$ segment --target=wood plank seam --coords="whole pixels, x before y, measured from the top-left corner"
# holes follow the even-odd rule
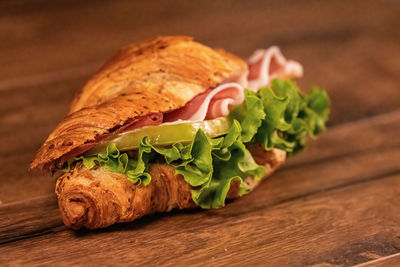
[[[316,164],[320,164],[346,157],[349,157],[361,155],[367,153],[373,153],[378,152],[384,150],[389,150],[387,151],[394,150],[400,148],[400,145],[390,145],[388,146],[384,146],[355,151],[340,153],[332,156],[322,157],[314,160],[301,162],[288,165],[283,167],[280,171],[283,171],[297,169],[306,166],[311,166]]]
[[[60,220],[60,223],[53,226],[44,228],[37,231],[35,231],[16,236],[7,239],[0,240],[0,247],[4,245],[22,240],[38,237],[43,236],[48,234],[52,234],[68,230],[63,224]]]
[[[386,122],[389,122],[400,117],[400,109],[396,109],[389,112],[377,114],[372,116],[365,117],[350,121],[333,125],[327,128],[329,132],[336,131],[339,129],[348,127],[355,128],[366,125],[371,124]]]
[[[354,267],[358,267],[375,266],[393,266],[393,263],[395,262],[392,262],[387,265],[382,265],[386,262],[391,261],[395,258],[398,264],[400,263],[400,253],[396,253],[391,255],[382,257],[377,259],[362,263],[354,266]]]

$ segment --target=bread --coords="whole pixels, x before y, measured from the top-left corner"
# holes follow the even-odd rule
[[[181,175],[176,175],[173,167],[166,164],[153,164],[149,167],[152,179],[150,184],[146,186],[132,184],[123,174],[113,172],[101,167],[90,171],[80,164],[70,172],[65,174],[58,179],[56,189],[60,211],[64,224],[71,228],[76,229],[83,227],[93,229],[106,227],[115,223],[130,222],[145,215],[149,215],[158,212],[167,212],[173,209],[182,209],[195,208],[196,204],[192,201],[190,192],[191,188]],[[255,146],[250,149],[257,163],[264,166],[266,170],[265,176],[269,175],[285,161],[286,152],[278,149],[267,151],[261,146]],[[233,180],[227,196],[228,199],[238,198],[239,184]],[[259,184],[249,177],[245,180],[252,190]]]

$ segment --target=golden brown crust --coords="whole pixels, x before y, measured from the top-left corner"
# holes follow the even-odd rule
[[[247,69],[246,63],[238,57],[222,51],[217,51],[193,41],[191,37],[173,36],[156,38],[124,47],[96,73],[76,95],[71,105],[69,113],[50,135],[37,153],[30,167],[46,169],[52,167],[62,156],[85,143],[92,142],[97,138],[112,131],[149,113],[167,112],[182,107],[195,96],[209,88],[215,86],[231,76]]]
[[[158,212],[167,212],[173,209],[183,209],[196,207],[191,198],[190,185],[186,183],[181,175],[176,175],[172,166],[164,164],[152,164],[149,169],[153,180],[148,186],[134,185],[122,174],[111,172],[104,168],[89,170],[79,165],[75,169],[59,178],[57,182],[56,189],[60,211],[64,222],[68,227],[75,229],[83,227],[92,229],[105,227],[115,223],[130,222],[143,216]],[[257,163],[266,166],[266,177],[279,167],[285,160],[286,153],[282,150],[274,149],[266,152],[261,146],[252,148],[254,153],[264,154],[264,158],[254,157]],[[239,190],[239,183],[233,182],[226,198],[230,199],[237,198]],[[249,176],[246,180],[252,190],[256,187],[258,183]]]

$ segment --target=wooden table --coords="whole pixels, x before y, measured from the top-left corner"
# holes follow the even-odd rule
[[[0,265],[39,264],[43,265],[73,264],[95,265],[116,263],[138,265],[253,265],[294,266],[311,265],[327,266],[364,264],[370,266],[377,264],[395,265],[400,262],[400,3],[395,1],[167,1],[31,1],[0,1]],[[174,212],[146,217],[133,223],[112,226],[104,230],[75,232],[64,227],[58,213],[54,191],[55,178],[40,172],[28,173],[27,167],[35,151],[65,114],[73,93],[121,45],[159,34],[179,34],[194,35],[197,40],[216,47],[221,47],[245,57],[257,48],[277,44],[288,57],[299,60],[305,66],[305,77],[298,83],[304,88],[316,84],[327,89],[332,100],[332,111],[328,130],[299,157],[289,159],[286,165],[252,193],[219,210]]]

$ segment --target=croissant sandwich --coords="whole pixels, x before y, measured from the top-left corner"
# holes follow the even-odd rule
[[[85,227],[90,229],[106,227],[115,223],[130,222],[147,214],[198,207],[207,209],[223,207],[228,199],[237,198],[252,191],[262,179],[269,175],[283,163],[288,155],[293,155],[304,148],[308,136],[313,137],[324,130],[329,111],[329,98],[323,90],[314,87],[305,95],[291,79],[302,76],[302,67],[298,62],[287,60],[277,47],[257,51],[246,61],[225,51],[210,48],[183,36],[163,36],[124,47],[112,58],[76,93],[67,115],[50,135],[34,157],[30,167],[48,170],[61,174],[56,183],[56,191],[60,212],[65,225],[74,229]]]

